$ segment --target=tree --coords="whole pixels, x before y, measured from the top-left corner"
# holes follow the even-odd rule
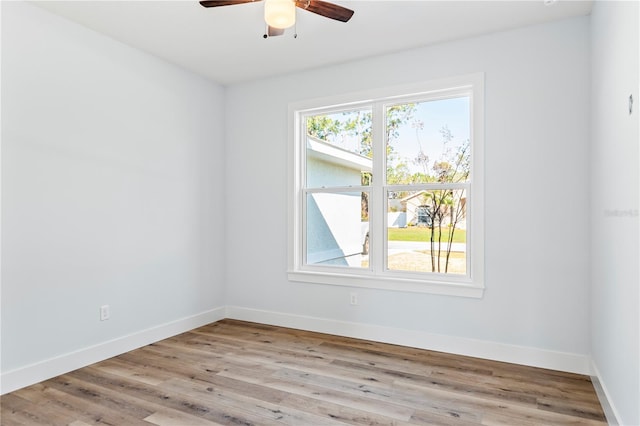
[[[425,203],[429,208],[430,250],[432,272],[441,272],[441,266],[443,238],[442,227],[448,227],[444,257],[444,273],[448,272],[451,256],[452,247],[455,230],[466,215],[466,204],[465,191],[461,189],[454,189],[447,188],[427,191],[424,197]],[[441,158],[433,163],[431,181],[445,184],[463,182],[468,179],[470,172],[470,141],[467,140],[453,152],[449,145],[453,136],[446,125],[440,131],[443,141],[443,153]],[[447,216],[449,224],[445,224]]]
[[[307,126],[306,126],[308,135],[327,141],[331,141],[341,133],[342,124],[337,120],[335,120],[325,115],[318,115],[307,117]]]
[[[370,110],[355,110],[339,114],[307,116],[307,133],[311,136],[324,140],[330,143],[335,143],[338,137],[356,137],[360,141],[359,154],[371,158],[373,157],[372,136],[372,116]],[[415,104],[410,103],[391,106],[387,110],[387,142],[387,154],[391,154],[393,150],[393,141],[399,137],[399,128],[411,120],[416,110]]]

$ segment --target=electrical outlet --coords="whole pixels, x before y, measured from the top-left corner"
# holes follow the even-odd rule
[[[353,305],[358,305],[358,300],[357,293],[355,292],[351,292],[350,295],[350,304]]]
[[[110,317],[110,309],[109,305],[104,305],[100,307],[100,320],[103,321],[108,320]]]

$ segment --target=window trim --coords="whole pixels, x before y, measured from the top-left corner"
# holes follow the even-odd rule
[[[479,298],[483,297],[484,288],[484,72],[455,77],[439,79],[417,84],[389,87],[297,102],[289,103],[288,163],[288,268],[287,273],[289,281],[412,292]],[[374,274],[372,269],[345,269],[315,265],[304,265],[303,240],[304,207],[305,144],[299,143],[301,137],[301,117],[310,112],[318,114],[339,108],[352,109],[365,104],[378,104],[391,105],[422,96],[435,100],[440,93],[444,99],[450,97],[457,92],[470,95],[471,145],[471,170],[470,197],[467,203],[467,216],[471,222],[467,233],[469,251],[468,255],[469,277],[440,274],[424,277],[405,271],[386,271],[382,274]],[[384,229],[384,215],[375,215],[369,229]],[[354,187],[348,188],[352,191],[373,190],[373,187]],[[385,208],[380,205],[374,205],[373,209]],[[378,161],[384,161],[383,156],[377,156]],[[374,119],[374,124],[383,122]],[[378,200],[376,204],[380,204],[383,200]]]

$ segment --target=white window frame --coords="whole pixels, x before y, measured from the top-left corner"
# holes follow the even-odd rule
[[[408,86],[381,88],[367,91],[293,103],[289,105],[288,184],[289,203],[288,218],[288,277],[289,281],[323,284],[481,298],[484,290],[484,73],[441,79]],[[422,100],[433,100],[463,95],[470,97],[471,133],[471,181],[467,183],[451,183],[447,187],[458,186],[468,188],[467,209],[468,228],[467,233],[467,275],[415,273],[388,270],[384,267],[374,272],[373,264],[383,265],[386,251],[386,240],[378,230],[386,229],[386,214],[370,214],[370,268],[343,268],[332,266],[305,265],[304,252],[305,195],[306,130],[302,117],[311,113],[319,114],[339,108],[351,109],[366,105],[374,105],[373,133],[383,134],[385,122],[374,116],[387,105],[409,102],[418,98]],[[370,211],[387,212],[384,196],[386,185],[374,176],[373,186],[347,188],[354,193],[370,189]],[[374,170],[387,170],[384,166],[385,155],[374,155]],[[374,137],[374,152],[384,152],[383,139]],[[410,190],[428,189],[438,185],[426,184],[406,186]]]

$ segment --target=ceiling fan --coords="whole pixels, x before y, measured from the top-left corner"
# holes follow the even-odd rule
[[[347,22],[353,15],[354,11],[330,2],[319,0],[265,0],[264,16],[267,27],[267,32],[264,37],[283,35],[285,29],[289,28],[295,24],[296,12],[296,7],[332,19],[343,22]],[[256,2],[261,0],[204,0],[199,2],[204,8],[233,5]]]

